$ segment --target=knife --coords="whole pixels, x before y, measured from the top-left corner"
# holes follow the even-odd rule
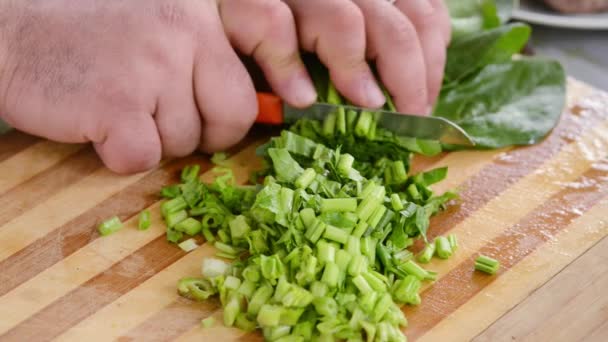
[[[259,110],[256,123],[272,125],[293,124],[299,119],[304,118],[321,121],[328,115],[336,112],[342,108],[346,111],[352,110],[358,114],[364,111],[374,113],[377,125],[394,133],[399,136],[412,137],[430,140],[437,140],[446,144],[469,146],[474,146],[474,142],[463,129],[445,118],[428,116],[412,115],[376,109],[370,109],[354,106],[316,103],[306,108],[297,108],[289,106],[274,94],[258,92],[257,97]]]

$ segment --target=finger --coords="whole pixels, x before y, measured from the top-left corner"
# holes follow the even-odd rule
[[[441,19],[438,14],[439,13],[428,0],[402,0],[394,3],[406,16],[414,25],[419,38],[424,56],[426,71],[426,76],[428,91],[428,105],[432,107],[440,90],[443,78],[446,56],[446,51],[444,38],[440,28]]]
[[[168,83],[173,85],[164,88],[164,93],[160,98],[157,107],[155,118],[156,123],[162,144],[163,155],[169,157],[182,157],[191,154],[199,145],[201,133],[201,119],[194,98],[191,79],[178,82]],[[191,71],[179,74],[191,75]]]
[[[137,114],[126,114],[109,121],[106,131],[105,139],[98,143],[94,143],[95,149],[106,166],[112,171],[123,174],[127,174],[139,172],[147,170],[158,164],[161,159],[161,144],[155,123],[151,115],[146,113]]]
[[[439,18],[438,22],[439,24],[438,26],[441,32],[446,46],[450,45],[451,39],[451,18],[446,4],[444,0],[429,0],[431,4],[437,13]]]
[[[365,15],[368,41],[368,53],[370,58],[375,60],[382,81],[392,96],[396,106],[401,111],[417,114],[428,113],[428,97],[425,62],[423,53],[415,27],[400,11],[387,1],[369,0],[353,0],[359,6]]]
[[[223,0],[220,4],[220,12],[225,31],[233,45],[243,53],[252,56],[260,66],[274,91],[292,106],[304,107],[313,103],[317,96],[314,86],[299,56],[298,44],[294,18],[288,6],[279,0]]]
[[[285,2],[290,6],[295,16],[299,33],[300,43],[303,49],[316,53],[321,61],[328,67],[331,79],[340,93],[346,97],[355,104],[370,107],[379,107],[385,102],[385,98],[376,81],[365,59],[366,45],[365,29],[366,25],[361,10],[349,0],[286,0]]]
[[[253,123],[257,114],[257,103],[255,90],[252,81],[243,65],[227,39],[222,27],[217,8],[210,8],[205,14],[206,35],[202,37],[195,54],[194,71],[194,82],[195,96],[199,110],[202,115],[201,149],[206,152],[214,152],[225,149],[239,142],[245,135]]]

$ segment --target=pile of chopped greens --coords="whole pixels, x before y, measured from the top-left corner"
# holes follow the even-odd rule
[[[404,304],[417,305],[421,302],[419,293],[422,283],[436,279],[436,273],[422,268],[419,263],[427,263],[434,254],[443,259],[449,257],[457,247],[455,236],[440,237],[430,242],[417,259],[409,249],[417,238],[427,241],[429,218],[441,210],[449,200],[457,198],[453,191],[435,195],[430,186],[446,177],[446,167],[408,176],[407,160],[385,158],[361,161],[338,148],[333,149],[285,129],[279,137],[272,138],[261,152],[269,164],[263,182],[254,187],[237,187],[229,170],[208,186],[199,180],[197,166],[186,167],[182,172],[181,183],[164,188],[162,193],[167,199],[160,208],[168,228],[166,237],[187,251],[197,247],[194,236],[202,236],[217,248],[217,257],[204,260],[201,278],[182,278],[177,288],[181,295],[194,300],[205,300],[217,294],[224,310],[224,324],[250,331],[260,328],[268,341],[343,340],[401,341],[406,339],[399,328],[408,324],[399,306]],[[366,119],[362,113],[351,127]],[[221,259],[233,260],[230,264]]]
[[[271,341],[402,341],[406,339],[401,330],[408,323],[399,306],[421,304],[420,286],[436,279],[437,274],[420,266],[435,257],[447,259],[458,247],[455,235],[440,236],[431,241],[427,236],[430,218],[445,208],[446,204],[458,196],[452,191],[436,195],[430,186],[446,178],[447,167],[411,175],[410,163],[413,154],[432,155],[458,147],[444,145],[439,142],[399,136],[376,126],[371,112],[336,111],[321,122],[303,119],[260,147],[257,152],[266,163],[265,168],[255,174],[253,185],[237,186],[224,154],[215,155],[213,160],[220,175],[210,184],[201,183],[198,165],[187,166],[181,173],[181,183],[162,188],[161,214],[167,226],[167,239],[187,252],[195,249],[203,238],[217,249],[216,257],[203,260],[202,276],[179,279],[178,292],[183,296],[200,302],[217,295],[223,308],[223,324],[248,331],[261,330],[265,339]],[[527,42],[531,28],[522,24],[505,24],[513,4],[502,0],[447,1],[451,13],[454,36],[449,50],[443,87],[433,115],[446,117],[463,127],[482,149],[535,143],[546,135],[557,122],[565,99],[565,75],[559,63],[535,58],[512,58]],[[326,69],[319,63],[306,61],[322,103],[347,103],[333,87]],[[499,268],[499,261],[481,255],[476,261],[475,269],[494,275]],[[419,238],[426,246],[416,257],[410,249]],[[109,222],[102,227],[109,233],[121,228],[119,222]],[[140,218],[140,230],[150,226],[148,213]],[[385,110],[395,110],[387,92]],[[213,320],[205,319],[202,326],[212,326]]]

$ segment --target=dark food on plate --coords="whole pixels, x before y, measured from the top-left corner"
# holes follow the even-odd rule
[[[608,0],[544,0],[544,3],[556,10],[563,13],[589,13],[607,11],[608,9]]]

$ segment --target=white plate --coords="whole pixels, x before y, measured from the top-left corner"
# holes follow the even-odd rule
[[[548,8],[539,3],[539,1],[521,0],[518,8],[513,13],[512,17],[515,19],[535,24],[558,27],[577,29],[608,29],[608,12],[592,14],[569,15],[559,13]]]

